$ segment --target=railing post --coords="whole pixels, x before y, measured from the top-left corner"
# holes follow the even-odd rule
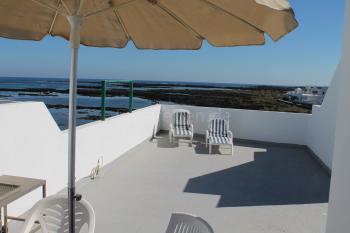
[[[102,88],[101,93],[101,120],[103,120],[104,122],[105,118],[106,104],[106,88],[107,84],[106,80],[102,81],[101,84]]]
[[[128,81],[118,80],[103,80],[101,83],[101,119],[103,122],[106,118],[106,103],[107,91],[107,87],[108,83],[129,83],[129,102],[128,111],[131,113],[133,110],[134,85],[134,81],[132,80]]]
[[[132,81],[130,81],[129,86],[129,112],[130,114],[133,110],[133,96],[134,86],[134,82]]]

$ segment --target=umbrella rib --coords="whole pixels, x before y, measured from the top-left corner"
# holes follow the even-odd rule
[[[61,2],[64,8],[65,8],[69,15],[73,15],[72,14],[69,8],[65,2],[63,1],[65,0],[61,0]]]
[[[235,15],[219,6],[207,0],[199,0],[207,4],[216,9],[224,12],[232,16],[233,17],[237,18],[242,21],[253,27],[257,30],[264,33],[264,31],[242,18]]]
[[[84,0],[80,0],[80,3],[77,11],[77,15],[79,15],[83,5],[85,1]]]
[[[89,17],[95,15],[111,10],[113,10],[126,6],[135,2],[139,0],[129,0],[129,1],[121,3],[117,5],[104,8],[94,11],[88,13],[82,16],[85,17]]]
[[[61,11],[57,8],[49,4],[45,3],[44,3],[38,0],[31,0],[35,3],[36,3],[41,6],[52,11],[57,12],[62,15],[65,16],[67,16],[67,14]]]
[[[170,16],[181,24],[192,33],[199,39],[201,40],[205,39],[199,33],[190,26],[183,20],[174,14],[170,9],[166,7],[162,4],[159,3],[161,2],[157,2],[157,3],[153,5],[155,5],[157,6],[164,11]]]
[[[58,11],[56,11],[50,27],[48,33],[48,34],[52,34],[51,33],[53,29],[54,23],[56,22],[57,14],[58,16]],[[58,0],[58,4],[59,2],[58,7],[57,9],[59,9],[61,6],[61,0]]]
[[[115,9],[114,12],[117,19],[121,25],[122,28],[128,40],[131,39],[129,34],[121,17],[118,12],[118,9]]]

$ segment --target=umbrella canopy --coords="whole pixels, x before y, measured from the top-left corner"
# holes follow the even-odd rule
[[[265,43],[265,32],[276,41],[297,27],[298,23],[294,18],[294,14],[287,0],[0,0],[0,37],[27,40],[42,40],[46,35],[59,36],[69,40],[72,51],[72,60],[70,74],[68,149],[69,164],[68,179],[69,225],[69,232],[74,233],[75,229],[74,224],[74,204],[77,197],[75,193],[76,98],[77,86],[77,72],[78,50],[80,43],[89,46],[123,48],[131,40],[138,49],[199,49],[204,39],[214,46],[260,45]]]
[[[70,27],[66,15],[77,15],[85,17],[81,28],[80,43],[89,46],[124,48],[129,41],[133,41],[136,47],[142,49],[200,49],[203,40],[207,40],[212,46],[227,46],[256,45],[265,44],[264,33],[266,32],[273,40],[277,40],[298,26],[288,1],[284,0],[84,0],[0,0],[0,36],[9,38],[31,40],[40,40],[47,35],[58,36],[69,39],[70,35]]]

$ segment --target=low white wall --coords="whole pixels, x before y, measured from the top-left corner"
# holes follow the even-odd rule
[[[194,124],[194,129],[195,133],[204,134],[208,126],[208,118],[210,113],[217,112],[228,112],[230,116],[230,127],[236,138],[272,142],[305,145],[306,137],[305,133],[308,126],[308,122],[312,115],[306,114],[277,112],[261,111],[236,109],[214,108],[181,105],[162,105],[161,111],[160,126],[160,130],[168,130],[171,116],[173,110],[179,108],[191,110],[192,121]]]
[[[152,136],[154,132],[157,132],[157,129],[160,112],[160,105],[154,105],[152,106],[136,110],[131,113],[127,113],[106,119],[105,121],[98,121],[78,127],[77,134],[77,156],[76,161],[79,166],[77,166],[76,175],[78,179],[88,175],[92,167],[97,165],[97,161],[98,157],[103,156],[103,160],[104,164],[107,164],[137,145]],[[66,130],[64,134],[68,134]]]
[[[67,186],[67,131],[61,131],[44,104],[40,102],[23,102],[21,103],[0,104],[0,175],[4,174],[44,179],[47,179],[47,190],[49,195],[57,192]],[[103,156],[104,164],[106,164],[122,155],[122,154],[148,138],[151,137],[158,124],[160,109],[160,105],[155,105],[149,107],[137,110],[132,113],[128,113],[109,118],[105,121],[97,121],[77,128],[77,164],[76,177],[79,179],[88,175],[93,167],[96,166],[98,157]],[[16,215],[22,213],[33,205],[41,196],[41,190],[38,190],[17,201],[9,206],[9,213]]]

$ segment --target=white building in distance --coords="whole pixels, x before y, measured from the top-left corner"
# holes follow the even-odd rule
[[[328,88],[326,87],[307,86],[303,88],[297,88],[293,91],[291,91],[287,92],[283,99],[294,103],[308,104],[315,105],[321,105],[322,103]]]

